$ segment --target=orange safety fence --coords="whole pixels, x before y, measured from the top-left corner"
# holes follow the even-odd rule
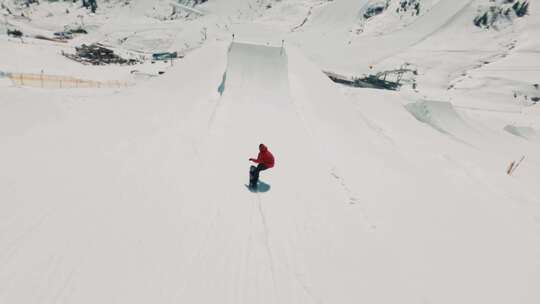
[[[7,77],[11,79],[16,85],[33,87],[48,88],[110,88],[127,87],[131,85],[129,82],[110,80],[108,81],[103,81],[85,80],[67,76],[39,74],[17,73],[7,73]]]

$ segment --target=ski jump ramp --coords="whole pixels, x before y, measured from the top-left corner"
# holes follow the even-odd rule
[[[346,226],[362,226],[361,220],[344,224],[347,212],[347,199],[342,188],[328,171],[327,164],[318,151],[318,143],[314,142],[312,132],[302,118],[302,110],[292,97],[289,84],[287,52],[279,47],[234,43],[230,46],[223,94],[209,122],[209,134],[205,141],[202,156],[205,168],[202,175],[213,190],[204,197],[219,211],[221,222],[205,249],[206,258],[216,254],[221,257],[197,261],[207,265],[190,280],[187,299],[202,298],[200,304],[216,301],[231,303],[356,303],[358,299],[375,297],[376,290],[383,284],[378,278],[368,279],[367,275],[374,267],[387,268],[389,264],[358,258],[375,253],[370,239],[356,229],[348,230]],[[267,144],[276,158],[276,168],[261,172],[261,180],[272,188],[264,193],[251,193],[244,186],[248,181],[249,157],[255,157],[260,142]],[[213,292],[207,292],[208,280],[213,281]],[[360,282],[367,288],[360,289],[353,287]],[[390,299],[382,295],[380,304]],[[224,294],[231,297],[224,301]],[[375,249],[378,255],[385,254]],[[386,278],[392,281],[397,278]]]

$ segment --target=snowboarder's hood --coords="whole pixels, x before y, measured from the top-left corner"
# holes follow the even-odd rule
[[[262,152],[264,152],[268,150],[266,146],[264,144],[260,144],[259,146],[259,150]]]

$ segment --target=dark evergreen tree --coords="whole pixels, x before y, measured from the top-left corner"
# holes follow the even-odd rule
[[[95,13],[98,6],[97,4],[97,0],[82,0],[82,3],[83,7],[90,9],[93,13]]]
[[[516,14],[518,17],[522,17],[526,15],[528,12],[529,3],[526,0],[516,12]]]
[[[480,17],[476,17],[474,20],[474,24],[479,27],[485,26],[486,28],[488,24],[488,13],[486,12],[485,14]]]

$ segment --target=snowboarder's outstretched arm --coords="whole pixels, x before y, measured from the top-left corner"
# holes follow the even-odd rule
[[[253,162],[258,164],[259,163],[261,162],[260,157],[260,155],[257,159],[253,158],[248,159]]]

